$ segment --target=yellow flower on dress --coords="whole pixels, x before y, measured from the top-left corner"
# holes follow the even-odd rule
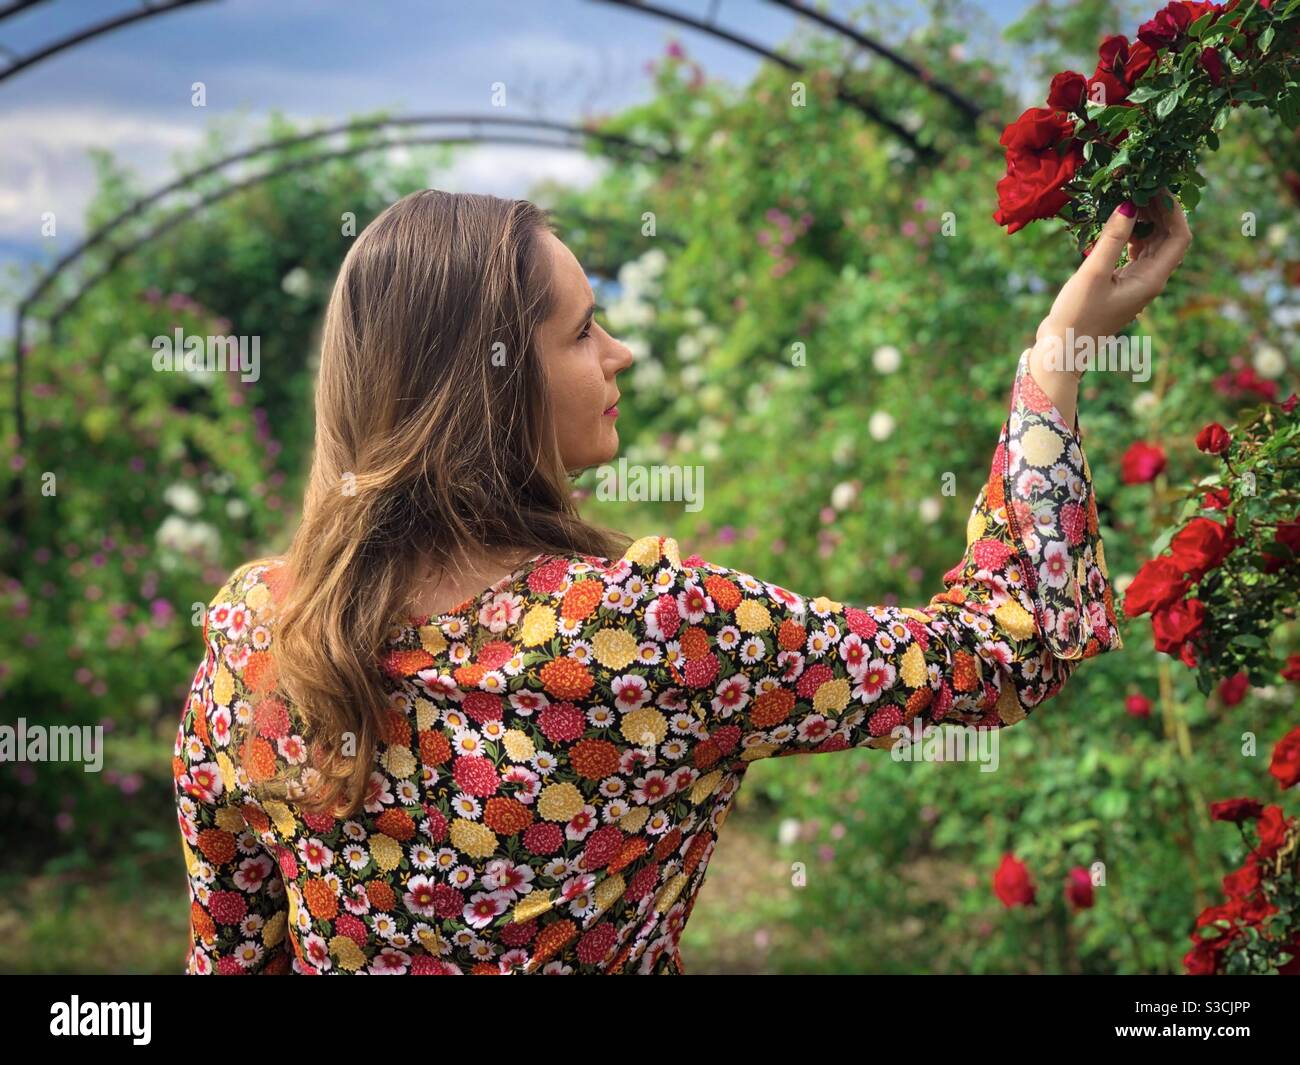
[[[215,705],[222,707],[227,707],[234,695],[234,678],[224,664],[219,665],[212,687],[212,695]]]
[[[498,846],[498,838],[490,829],[481,824],[459,818],[451,824],[450,837],[453,847],[471,858],[484,858],[494,854]]]
[[[772,627],[771,615],[767,607],[755,600],[746,599],[739,604],[735,611],[736,622],[742,631],[749,633],[763,633]]]
[[[900,659],[899,668],[899,675],[907,686],[913,688],[919,688],[928,683],[928,674],[924,654],[918,644],[912,643]]]
[[[447,647],[446,638],[438,627],[433,625],[429,625],[419,628],[419,635],[423,649],[433,655],[441,654]]]
[[[994,612],[994,616],[1000,627],[1015,639],[1026,639],[1034,634],[1035,628],[1033,618],[1018,602],[1009,599],[998,607]]]
[[[596,885],[594,892],[597,913],[602,912],[621,897],[626,888],[626,882],[622,876],[617,874],[603,880]]]
[[[277,830],[286,840],[292,838],[297,829],[297,823],[287,805],[281,802],[272,800],[264,803],[263,808],[266,813],[272,820]]]
[[[517,762],[526,762],[533,758],[536,752],[535,745],[529,736],[521,730],[515,729],[508,729],[502,737],[502,746],[511,760]]]
[[[624,558],[630,562],[648,567],[654,565],[659,561],[660,553],[658,538],[654,536],[646,536],[638,539],[629,546],[625,552]]]
[[[388,836],[376,832],[369,840],[370,852],[377,865],[384,871],[388,872],[399,867],[402,859],[402,850],[397,841]]]
[[[523,645],[531,647],[541,645],[555,635],[557,621],[554,609],[548,605],[540,604],[530,609],[523,619],[520,629],[520,641]]]
[[[697,780],[691,788],[690,801],[695,804],[699,804],[715,791],[721,782],[723,773],[719,770],[714,770]]]
[[[813,702],[814,711],[824,714],[836,714],[843,710],[848,703],[851,690],[848,680],[842,676],[821,684],[814,695]]]
[[[566,822],[578,814],[584,806],[584,799],[582,793],[574,784],[567,782],[560,782],[545,786],[540,794],[537,806],[538,813],[546,820],[561,822]]]
[[[276,946],[284,939],[287,922],[287,912],[279,911],[272,916],[265,925],[262,932],[262,939],[265,946],[270,947]]]
[[[391,745],[385,751],[382,757],[382,764],[394,778],[403,779],[413,776],[417,768],[417,763],[414,755],[410,749],[403,746]]]
[[[593,652],[597,661],[608,668],[621,670],[633,661],[637,652],[637,640],[631,633],[623,629],[605,628],[598,631],[592,639]]]
[[[1042,467],[1050,466],[1060,458],[1063,450],[1063,443],[1059,435],[1043,425],[1034,424],[1022,435],[1021,444],[1026,461],[1035,466]]]
[[[648,747],[662,742],[666,736],[668,725],[664,715],[650,706],[629,712],[623,716],[621,724],[621,733],[628,742],[638,746]]]
[[[350,971],[355,971],[363,967],[366,962],[366,957],[354,940],[350,937],[336,934],[329,942],[329,951],[337,960],[340,968]]]

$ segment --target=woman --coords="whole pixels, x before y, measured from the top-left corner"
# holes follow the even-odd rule
[[[1181,209],[1152,209],[1153,235],[1130,243],[1136,212],[1121,207],[1058,297],[1011,377],[1010,411],[969,519],[966,552],[925,608],[859,607],[808,597],[681,552],[671,537],[622,538],[582,522],[571,506],[568,475],[616,456],[619,376],[633,356],[595,321],[592,291],[580,265],[531,203],[426,190],[397,201],[362,233],[344,261],[326,315],[317,393],[315,454],[300,527],[286,556],[241,565],[209,604],[205,652],[180,723],[174,761],[179,817],[192,894],[188,973],[681,973],[679,942],[730,804],[749,764],[760,758],[890,745],[937,722],[996,728],[1017,722],[1059,691],[1079,660],[1121,647],[1075,407],[1079,372],[1049,355],[1065,338],[1117,334],[1160,292],[1191,240]],[[1127,243],[1132,262],[1113,269]]]

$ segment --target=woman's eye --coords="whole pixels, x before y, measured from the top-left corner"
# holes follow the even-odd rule
[[[579,335],[579,340],[584,340],[589,338],[591,334],[591,323],[588,323],[584,328],[584,330]]]

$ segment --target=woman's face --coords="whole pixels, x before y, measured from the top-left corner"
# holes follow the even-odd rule
[[[538,338],[562,459],[569,472],[608,462],[617,455],[619,442],[615,424],[619,389],[614,377],[633,363],[633,354],[627,346],[610,336],[594,318],[594,295],[585,273],[572,252],[554,234],[545,234],[551,260],[555,302],[552,315],[541,325]]]

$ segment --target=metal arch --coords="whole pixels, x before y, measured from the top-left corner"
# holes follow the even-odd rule
[[[0,22],[5,19],[46,0],[11,0],[11,2],[0,8]]]
[[[27,55],[14,58],[7,67],[0,71],[0,82],[45,59],[85,41],[148,18],[169,13],[197,3],[209,2],[209,0],[164,0],[160,3],[151,4],[143,1],[139,10],[131,11],[75,32]],[[14,3],[4,10],[3,15],[13,14],[33,4]]]
[[[979,120],[986,110],[950,85],[934,76],[893,49],[869,36],[850,24],[839,20],[826,12],[807,6],[800,0],[768,0],[773,4],[812,20],[883,58],[908,75],[948,100],[973,122]]]
[[[639,0],[596,0],[682,24],[726,41],[763,57],[795,73],[804,73],[807,68],[802,64],[764,45],[707,21]],[[857,94],[842,88],[837,90],[837,98],[858,110],[871,121],[888,130],[904,142],[923,160],[930,163],[938,161],[940,154],[933,147],[919,143],[913,134],[898,122],[885,115],[868,100]],[[714,12],[715,4],[711,8],[711,17]]]
[[[415,115],[347,122],[318,130],[265,142],[226,156],[185,173],[151,193],[135,201],[121,212],[104,223],[56,261],[48,272],[18,303],[20,317],[51,285],[68,265],[102,242],[120,226],[163,198],[231,165],[261,155],[337,135],[381,130],[385,128],[443,123],[451,124],[520,126],[591,138],[608,144],[651,153],[666,161],[673,161],[680,157],[675,152],[645,144],[626,136],[544,119],[514,118],[496,115],[451,114],[447,115]]]
[[[449,116],[404,116],[347,124],[268,142],[202,166],[130,205],[61,258],[18,305],[15,316],[13,412],[19,450],[25,441],[24,340],[27,312],[64,269],[91,248],[103,242],[119,226],[167,194],[177,191],[228,165],[261,154],[343,132],[443,122],[505,124],[566,133],[575,137],[595,139],[617,150],[646,152],[663,159],[678,158],[675,154],[621,135],[540,119],[510,119],[505,116],[453,115]],[[96,285],[128,255],[211,204],[261,182],[326,161],[404,145],[470,143],[512,143],[543,147],[577,147],[562,141],[511,134],[446,135],[367,142],[295,160],[216,191],[159,224],[142,237],[116,252],[106,267],[95,274],[56,309],[50,323],[53,327]]]
[[[451,134],[438,134],[393,139],[359,145],[353,145],[301,158],[222,187],[167,218],[134,240],[118,248],[103,266],[89,276],[75,292],[55,308],[47,320],[52,329],[80,303],[87,293],[115,270],[118,265],[145,245],[160,237],[202,210],[244,190],[285,175],[333,160],[348,158],[370,152],[399,147],[465,143],[467,137]],[[513,144],[537,147],[565,147],[555,141],[539,137],[505,133],[490,137],[491,143]]]

